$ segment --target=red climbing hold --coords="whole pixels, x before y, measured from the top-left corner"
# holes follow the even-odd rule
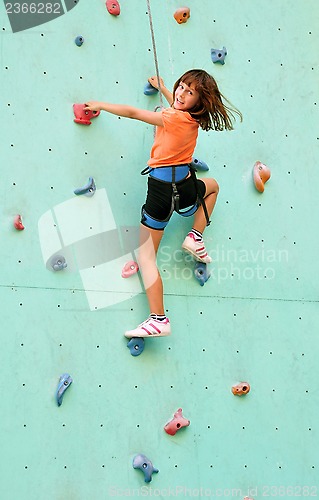
[[[73,109],[75,117],[74,121],[75,123],[79,123],[85,125],[90,125],[91,121],[90,120],[96,117],[100,114],[100,111],[98,111],[84,110],[85,104],[73,104]]]
[[[177,9],[174,14],[174,17],[178,24],[186,23],[190,16],[190,9],[187,7],[183,7],[178,9]]]
[[[134,261],[130,261],[126,263],[122,270],[122,272],[121,274],[123,278],[127,278],[138,272],[139,268],[137,263]]]
[[[24,230],[24,224],[23,226],[21,215],[16,215],[14,219],[14,227],[18,230]]]
[[[106,0],[106,7],[109,13],[115,16],[118,16],[120,13],[120,6],[118,1],[116,0]]]
[[[174,418],[169,422],[165,425],[164,429],[167,433],[171,435],[175,435],[178,430],[182,428],[190,425],[190,421],[183,417],[182,412],[182,408],[179,408],[174,414]]]
[[[264,185],[269,179],[271,175],[270,169],[265,165],[259,161],[258,161],[254,164],[253,173],[253,177],[256,189],[260,192],[264,192]]]
[[[241,382],[236,385],[232,386],[232,392],[234,395],[241,396],[247,394],[250,390],[250,385],[246,382]]]

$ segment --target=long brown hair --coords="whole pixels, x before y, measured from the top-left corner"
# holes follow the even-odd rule
[[[198,69],[194,69],[186,72],[176,81],[173,91],[173,96],[181,81],[189,86],[193,84],[195,89],[199,94],[199,100],[195,106],[188,111],[193,118],[197,120],[201,128],[206,131],[213,129],[219,131],[233,129],[233,123],[236,113],[242,122],[242,114],[222,95],[214,78],[204,70]]]

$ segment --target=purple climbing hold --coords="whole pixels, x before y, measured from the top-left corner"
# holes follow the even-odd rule
[[[75,44],[79,47],[83,45],[84,41],[84,40],[83,36],[77,36],[75,39]]]
[[[195,263],[194,272],[195,278],[198,280],[201,286],[205,286],[204,285],[211,275],[207,268],[207,264],[202,262],[197,262]]]
[[[144,94],[148,96],[150,95],[154,95],[158,93],[158,89],[157,89],[154,87],[148,82],[147,82],[144,87]]]
[[[143,352],[145,345],[144,338],[136,337],[134,337],[130,339],[130,340],[127,344],[127,346],[130,350],[131,355],[134,356],[138,356]]]
[[[152,481],[152,474],[154,473],[158,473],[159,471],[158,469],[154,468],[152,463],[146,456],[142,454],[139,454],[134,457],[133,462],[133,468],[136,469],[140,469],[144,474],[144,481],[148,483]]]
[[[216,49],[212,48],[211,51],[211,58],[214,64],[215,63],[221,63],[223,66],[225,63],[225,61],[224,61],[227,54],[227,52],[226,47],[223,47],[223,49]]]
[[[208,165],[203,161],[196,158],[193,158],[192,163],[191,161],[191,166],[197,170],[202,171],[208,171],[209,169]]]

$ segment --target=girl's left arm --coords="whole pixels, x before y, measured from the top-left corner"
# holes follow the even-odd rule
[[[162,113],[146,110],[141,109],[126,105],[94,101],[88,101],[84,106],[84,110],[99,111],[105,111],[109,113],[114,114],[118,116],[129,118],[141,121],[156,126],[163,126]]]

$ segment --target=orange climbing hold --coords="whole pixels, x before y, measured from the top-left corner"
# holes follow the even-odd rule
[[[256,189],[260,192],[263,192],[265,183],[268,181],[271,175],[270,169],[265,165],[259,161],[258,161],[254,164],[253,173],[253,177]]]
[[[236,385],[232,386],[232,392],[234,395],[241,396],[246,394],[250,391],[250,387],[249,383],[245,382],[241,382]]]
[[[21,215],[16,215],[14,218],[14,227],[18,230],[24,230],[24,224],[23,226]]]
[[[190,16],[190,9],[187,7],[182,7],[178,9],[177,9],[174,14],[174,17],[178,24],[186,23]]]
[[[120,6],[118,1],[116,0],[107,0],[106,3],[106,7],[109,13],[115,16],[118,16],[120,13]]]

